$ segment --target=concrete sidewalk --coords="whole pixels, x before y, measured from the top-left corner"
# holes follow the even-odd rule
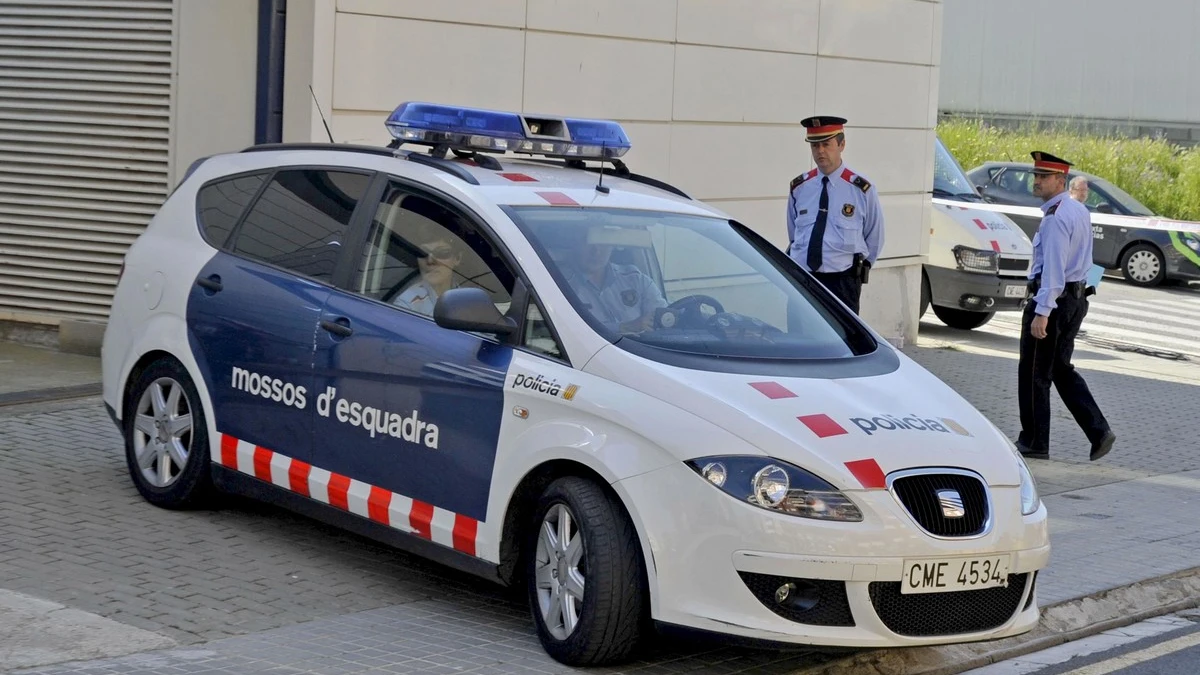
[[[81,659],[22,673],[299,673],[418,672],[573,673],[543,655],[522,602],[489,587],[415,562],[308,521],[251,505],[236,505],[205,520],[203,514],[164,514],[141,504],[123,474],[119,439],[95,399],[46,406],[0,409],[0,511],[21,514],[58,513],[63,524],[0,528],[9,548],[0,555],[0,588],[35,596],[131,626],[131,639],[146,639],[145,630],[175,640],[175,648],[105,659],[65,651],[40,663]],[[1114,451],[1099,463],[1088,463],[1086,441],[1061,403],[1055,400],[1050,461],[1030,462],[1050,514],[1053,551],[1050,567],[1038,577],[1039,603],[1048,610],[1037,634],[996,643],[942,648],[865,652],[846,659],[667,642],[628,667],[587,672],[838,673],[954,673],[1039,640],[1063,640],[1149,614],[1195,597],[1200,578],[1163,576],[1187,572],[1200,562],[1200,444],[1193,425],[1200,417],[1200,363],[1164,361],[1136,354],[1081,350],[1076,360],[1119,437]],[[963,394],[1011,437],[1017,432],[1015,339],[922,326],[922,341],[905,352]],[[162,566],[174,563],[209,573],[172,579],[166,591],[141,595],[122,580],[158,579]],[[55,460],[56,447],[86,468],[84,485],[73,485]],[[281,563],[292,577],[281,585],[270,577]],[[0,670],[19,665],[0,649]],[[164,556],[156,547],[194,547]],[[156,519],[155,536],[141,534]],[[93,533],[113,521],[117,530]],[[234,557],[227,570],[224,550]]]

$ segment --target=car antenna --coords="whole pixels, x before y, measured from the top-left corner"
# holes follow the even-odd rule
[[[604,167],[605,162],[603,157],[604,153],[603,150],[605,146],[602,142],[601,146],[602,150],[600,164],[600,174],[599,181],[595,189],[602,194],[609,194],[611,189],[603,185]]]
[[[308,87],[323,123],[329,137],[330,143],[335,143],[329,126],[322,111],[311,84]]]

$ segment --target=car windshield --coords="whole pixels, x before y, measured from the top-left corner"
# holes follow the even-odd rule
[[[935,196],[961,199],[969,201],[982,201],[959,164],[939,139],[935,137],[934,188]]]
[[[1088,178],[1089,182],[1099,187],[1124,206],[1134,215],[1143,216],[1154,216],[1153,212],[1130,195],[1114,184],[1102,178],[1090,176]]]
[[[810,278],[744,226],[723,219],[649,211],[587,207],[558,207],[508,207],[507,211],[532,243],[577,312],[606,339],[621,346],[627,341],[649,347],[706,356],[760,359],[823,359],[847,357],[874,351],[874,338]]]

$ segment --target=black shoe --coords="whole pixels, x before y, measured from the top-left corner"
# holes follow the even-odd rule
[[[1049,459],[1049,451],[1044,451],[1038,452],[1019,442],[1018,441],[1015,445],[1022,456],[1028,459]]]
[[[1105,432],[1102,438],[1091,446],[1090,460],[1095,461],[1103,457],[1109,453],[1115,443],[1116,435],[1110,430]]]

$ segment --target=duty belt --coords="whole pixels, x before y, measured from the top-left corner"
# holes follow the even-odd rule
[[[1063,291],[1059,297],[1063,297],[1070,296],[1076,298],[1083,298],[1086,294],[1087,286],[1085,281],[1077,281],[1075,282],[1067,282]],[[1040,277],[1029,280],[1028,284],[1029,296],[1036,295],[1040,288]]]

